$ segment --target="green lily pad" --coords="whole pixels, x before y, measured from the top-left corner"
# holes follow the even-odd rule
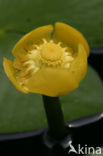
[[[62,105],[63,103],[63,108],[65,116],[65,120],[68,121],[69,119],[71,120],[85,116],[92,114],[103,111],[103,95],[102,97],[103,89],[103,84],[100,80],[96,72],[90,67],[88,67],[88,70],[87,75],[83,81],[81,83],[78,89],[71,93],[62,97],[61,96]]]
[[[16,0],[7,1],[1,0],[0,3],[0,133],[5,133],[18,132],[32,130],[41,128],[47,126],[47,123],[41,95],[37,94],[28,94],[26,95],[16,90],[9,81],[4,72],[2,64],[2,60],[4,56],[12,59],[11,51],[14,45],[20,38],[24,34],[37,27],[43,25],[49,24],[58,21],[64,22],[73,26],[80,30],[85,35],[89,42],[92,47],[103,47],[103,40],[102,36],[103,32],[103,24],[101,16],[103,12],[102,6],[103,2],[102,0],[93,0],[89,1],[89,0],[85,1],[79,0],[68,1],[66,0],[62,1],[58,0],[57,1],[51,0],[53,1],[43,0],[45,1],[39,0],[24,0],[20,1],[20,3]],[[65,121],[68,121],[99,112],[103,110],[103,95],[102,97],[103,89],[103,85],[96,72],[90,67],[88,67],[88,72],[86,78],[83,80],[78,89],[68,95],[61,97],[61,101],[64,114]]]

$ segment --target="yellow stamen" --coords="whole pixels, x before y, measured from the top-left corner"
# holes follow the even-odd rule
[[[45,60],[50,61],[55,61],[53,62],[60,60],[63,54],[63,52],[62,48],[58,45],[52,42],[48,42],[50,43],[46,43],[41,46],[39,50],[40,52],[41,57]]]

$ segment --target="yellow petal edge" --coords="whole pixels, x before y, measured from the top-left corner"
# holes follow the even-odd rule
[[[83,44],[83,45],[86,50],[87,56],[89,55],[89,46],[84,36],[77,30],[71,26],[63,23],[57,22],[55,25],[54,34],[54,38],[58,39],[59,40],[60,40],[66,44],[67,44],[73,48],[75,48],[77,51],[78,45],[79,43]]]
[[[17,81],[14,75],[14,70],[12,64],[14,63],[12,61],[6,58],[4,58],[3,63],[4,68],[6,75],[7,73],[8,78],[13,84],[16,88],[18,90],[24,93],[28,93],[28,91],[23,88]]]
[[[28,49],[31,45],[32,44],[39,41],[43,38],[50,38],[51,36],[52,31],[53,33],[53,26],[51,25],[47,25],[45,26],[44,26],[37,28],[23,36],[17,43],[14,47],[12,51],[12,52],[15,57],[21,55],[21,53],[25,53],[24,54],[28,52],[25,52],[29,50]]]

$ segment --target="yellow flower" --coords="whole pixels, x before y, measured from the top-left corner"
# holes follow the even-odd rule
[[[15,58],[14,61],[4,58],[4,68],[6,73],[8,77],[14,85],[18,90],[24,93],[38,93],[54,97],[54,96],[58,96],[66,94],[72,91],[77,88],[80,82],[84,77],[86,73],[87,67],[87,58],[89,54],[89,47],[87,42],[81,33],[69,25],[57,22],[54,27],[51,25],[43,26],[36,29],[25,35],[14,47],[12,52]]]

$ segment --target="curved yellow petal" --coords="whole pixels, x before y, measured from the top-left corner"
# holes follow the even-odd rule
[[[48,26],[43,26],[36,29],[35,29],[22,37],[17,43],[13,49],[12,52],[15,57],[18,56],[22,55],[22,56],[26,54],[29,49],[35,42],[39,42],[44,38],[48,39],[49,38],[51,37],[51,33],[53,32],[53,26],[51,25],[46,25]]]
[[[89,55],[89,46],[86,40],[82,34],[74,28],[66,24],[57,22],[55,25],[54,34],[54,38],[58,40],[60,40],[66,44],[70,46],[74,49],[74,47],[76,51],[78,47],[79,42],[80,43],[83,44],[83,45],[86,50],[87,55]]]
[[[53,97],[62,95],[66,94],[70,92],[76,88],[78,87],[77,81],[76,80],[74,76],[73,78],[73,74],[71,71],[71,73],[66,69],[61,69],[51,68],[47,67],[49,68],[43,68],[41,69],[29,79],[26,85],[26,86],[29,90],[29,92],[36,93],[38,93]]]
[[[73,78],[74,76],[78,84],[85,76],[87,71],[87,56],[86,51],[83,45],[81,44],[79,44],[78,47],[78,51],[77,55],[71,65],[70,72],[74,73],[73,74]]]
[[[26,89],[25,91],[25,87],[24,89],[20,84],[21,83],[18,83],[14,75],[15,75],[15,69],[13,67],[13,62],[10,60],[6,58],[5,57],[3,63],[4,69],[9,79],[18,90],[24,93],[28,93]]]

